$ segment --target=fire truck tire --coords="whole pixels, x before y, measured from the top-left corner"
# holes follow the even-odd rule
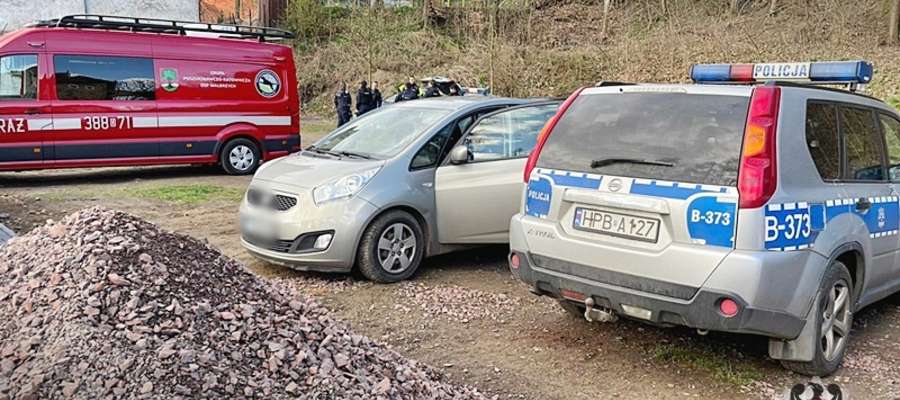
[[[252,174],[260,164],[261,160],[261,151],[258,145],[254,142],[248,139],[242,138],[237,138],[229,141],[224,145],[220,153],[220,164],[225,172],[230,175],[245,175]]]

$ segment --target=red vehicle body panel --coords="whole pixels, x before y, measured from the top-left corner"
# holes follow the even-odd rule
[[[251,40],[68,28],[26,28],[0,37],[0,57],[16,55],[33,55],[37,56],[37,99],[0,98],[0,170],[198,163],[218,163],[220,150],[228,140],[240,137],[250,139],[260,147],[264,161],[300,150],[299,126],[300,110],[294,61],[290,47]],[[88,59],[103,64],[103,57],[139,58],[153,66],[153,99],[67,100],[61,94],[69,88],[57,87],[58,76],[55,70]],[[91,79],[65,71],[67,79]]]

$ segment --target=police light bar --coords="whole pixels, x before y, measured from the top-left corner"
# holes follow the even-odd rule
[[[800,81],[818,83],[849,84],[866,84],[871,81],[873,70],[872,64],[864,61],[837,61],[835,62],[777,63],[737,64],[694,64],[691,69],[691,79],[695,82],[717,83],[736,82],[756,82],[774,80]]]

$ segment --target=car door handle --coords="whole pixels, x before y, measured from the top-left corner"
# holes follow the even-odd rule
[[[859,211],[866,211],[870,209],[872,205],[872,204],[868,199],[863,197],[864,198],[859,198],[857,202],[856,203],[856,210]]]
[[[42,109],[38,108],[29,108],[24,111],[24,114],[29,115],[34,115],[42,113]]]
[[[425,182],[421,184],[424,187],[429,188],[433,187],[433,182]]]

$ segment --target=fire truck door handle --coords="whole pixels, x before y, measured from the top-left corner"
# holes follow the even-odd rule
[[[31,115],[40,114],[42,111],[42,109],[38,108],[27,108],[24,113],[27,115]]]

